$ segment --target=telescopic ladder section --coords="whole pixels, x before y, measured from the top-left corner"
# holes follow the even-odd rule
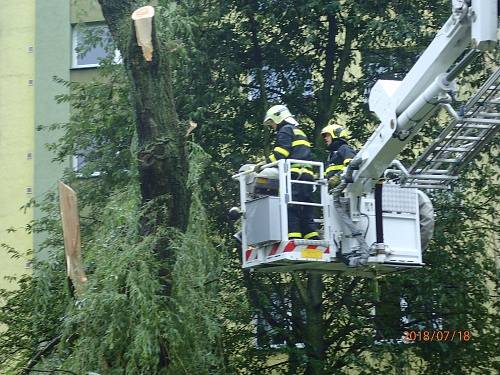
[[[430,189],[448,189],[452,182],[458,178],[459,173],[495,135],[500,128],[500,66],[479,90],[461,109],[457,115],[448,104],[448,110],[455,116],[451,122],[408,170],[408,175],[403,182],[403,186]]]

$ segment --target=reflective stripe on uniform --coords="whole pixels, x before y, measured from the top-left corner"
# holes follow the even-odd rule
[[[273,152],[276,152],[284,156],[285,158],[289,156],[290,152],[284,148],[278,146],[273,149]]]
[[[307,140],[297,140],[292,142],[292,147],[297,147],[295,146],[303,145],[309,147],[311,147],[310,141],[309,143]]]
[[[290,172],[299,174],[304,173],[311,174],[309,175],[314,175],[314,173],[310,170],[303,168],[292,168],[291,167]]]
[[[309,233],[305,235],[304,234],[304,239],[308,239],[314,237],[319,237],[319,236],[318,232],[311,232]]]
[[[299,232],[290,232],[292,233],[288,233],[288,237],[291,238],[302,238],[302,234]]]
[[[294,127],[293,131],[295,135],[299,135],[307,138],[305,134],[302,130],[295,128]]]
[[[270,161],[273,162],[277,161],[277,160],[274,154],[271,154],[269,157]]]
[[[346,167],[343,165],[330,165],[330,166],[326,168],[325,173],[328,173],[334,171],[341,171]]]
[[[343,163],[344,166],[347,166],[352,159],[353,158],[348,158],[344,160]]]

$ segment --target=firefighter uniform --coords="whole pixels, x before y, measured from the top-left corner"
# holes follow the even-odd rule
[[[340,176],[346,168],[349,163],[356,154],[355,150],[349,146],[346,140],[349,138],[349,133],[347,129],[335,124],[331,124],[322,129],[321,133],[325,140],[329,154],[325,170],[326,176],[329,182],[329,186],[332,187],[336,186],[340,181]]]
[[[295,125],[296,121],[290,122],[284,119],[281,123],[277,124],[277,132],[275,146],[269,156],[271,162],[286,158],[310,161],[311,159],[311,145],[304,132]],[[320,239],[314,221],[314,207],[307,205],[297,205],[293,204],[288,206],[288,235],[289,239]],[[292,184],[292,200],[311,203],[313,190],[312,185],[306,184]],[[313,172],[311,168],[301,164],[291,164],[291,178],[295,180],[308,181],[313,181]]]
[[[356,152],[347,144],[345,140],[340,139],[336,139],[330,144],[328,148],[330,152],[328,158],[325,171],[327,179],[331,178],[335,175],[341,175],[349,163],[356,154]]]

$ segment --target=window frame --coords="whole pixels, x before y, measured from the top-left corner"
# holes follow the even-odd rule
[[[81,33],[83,28],[102,27],[109,29],[105,22],[91,22],[93,23],[77,24],[73,24],[71,28],[71,68],[76,70],[80,69],[97,68],[101,65],[100,62],[93,63],[87,64],[78,64],[78,54],[77,50],[78,46],[78,37]],[[121,55],[118,49],[115,49],[114,52],[113,63],[120,64],[122,61]],[[98,56],[98,58],[106,58],[107,54],[103,56]]]

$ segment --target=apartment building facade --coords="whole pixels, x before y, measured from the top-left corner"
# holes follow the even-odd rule
[[[82,25],[89,27],[102,27],[102,17],[97,0],[54,0],[48,1],[19,0],[15,2],[3,0],[0,15],[0,212],[0,287],[15,287],[15,283],[10,283],[4,276],[14,276],[29,272],[32,256],[44,256],[39,251],[40,244],[44,239],[44,234],[28,233],[25,229],[33,219],[38,219],[44,214],[37,208],[21,209],[32,199],[39,200],[49,191],[54,189],[65,168],[72,168],[77,160],[69,159],[62,163],[53,162],[53,155],[45,145],[59,138],[62,134],[58,131],[36,130],[41,126],[68,121],[70,114],[69,103],[57,103],[54,96],[68,93],[68,87],[56,82],[53,77],[76,81],[87,80],[94,76],[104,49],[95,47],[82,56],[77,53],[77,45],[82,42]],[[12,258],[8,251],[10,246],[24,255],[19,258]]]

